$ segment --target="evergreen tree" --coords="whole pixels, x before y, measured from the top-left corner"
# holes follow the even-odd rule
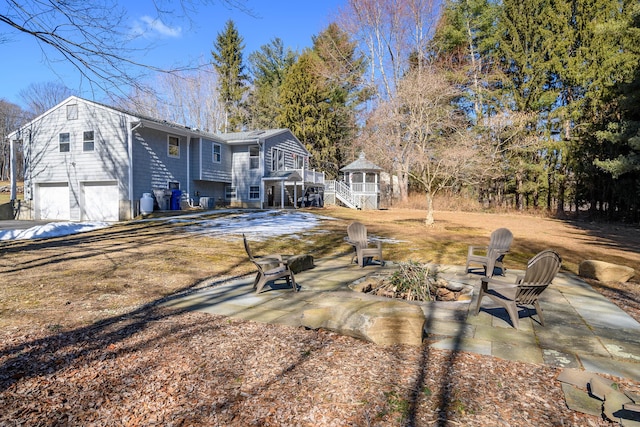
[[[214,45],[214,49],[211,53],[213,57],[213,64],[218,74],[219,81],[218,90],[221,102],[224,106],[226,115],[224,132],[241,130],[244,123],[243,100],[244,95],[247,90],[247,83],[248,79],[243,61],[243,39],[239,34],[233,21],[230,20],[226,22],[224,31],[218,34]]]
[[[608,90],[608,95],[601,97],[610,102],[602,104],[601,113],[590,130],[595,130],[587,140],[595,157],[593,164],[597,169],[591,178],[591,188],[606,196],[597,201],[598,206],[607,206],[606,215],[610,218],[638,221],[640,217],[640,112],[638,108],[640,102],[640,4],[628,3],[616,20],[609,23],[600,29],[601,37],[618,48],[618,52],[613,59],[608,55],[609,68],[605,67],[606,76],[610,84],[605,86]]]
[[[336,110],[331,107],[331,92],[314,71],[317,69],[319,59],[312,51],[306,50],[299,58],[286,75],[280,94],[280,102],[281,106],[278,117],[279,126],[288,128],[301,140],[312,155],[310,167],[325,171],[329,177],[333,178],[337,177],[339,166],[337,159],[337,147],[332,137],[336,132],[339,121]]]
[[[319,60],[314,62],[315,68],[314,72],[323,86],[329,93],[330,110],[335,121],[332,127],[335,132],[329,136],[336,146],[335,164],[345,164],[345,152],[353,146],[353,141],[357,128],[357,117],[360,106],[372,96],[371,89],[363,85],[363,77],[366,65],[366,59],[356,51],[357,44],[349,39],[349,35],[333,22],[317,36],[313,38],[313,51]],[[351,153],[350,158],[355,158],[355,153]]]
[[[566,157],[557,151],[563,149],[562,144],[558,145],[556,111],[560,97],[559,72],[565,65],[570,38],[568,13],[570,6],[567,2],[554,0],[503,0],[496,23],[495,50],[490,52],[490,58],[497,65],[501,78],[497,86],[496,107],[498,111],[522,113],[531,118],[526,127],[528,134],[520,141],[515,141],[515,150],[510,150],[507,174],[510,190],[516,194],[516,206],[520,209],[530,206],[540,207],[543,203],[550,210],[552,202],[551,194],[558,194],[548,183],[559,185],[561,168],[558,168],[557,161]]]
[[[463,107],[471,108],[470,115],[477,122],[492,111],[487,104],[491,97],[488,93],[492,87],[493,75],[489,55],[494,46],[493,39],[497,13],[499,9],[495,2],[488,0],[447,0],[444,7],[431,44],[435,61],[443,68],[451,71],[458,75],[458,83],[465,91]]]
[[[253,77],[253,88],[249,97],[248,107],[251,115],[251,128],[258,129],[272,128],[276,126],[279,107],[279,95],[286,73],[297,58],[297,54],[290,49],[285,49],[281,39],[275,38],[268,44],[261,46],[260,50],[249,55],[250,70]]]
[[[339,168],[343,164],[344,151],[351,147],[356,128],[357,109],[370,93],[361,85],[365,64],[363,57],[357,54],[356,46],[337,25],[333,24],[313,39],[314,46],[303,53],[287,73],[279,95],[280,109],[277,122],[283,127],[287,127],[303,142],[312,154],[312,167],[323,170],[332,178],[337,177]]]
[[[448,0],[438,25],[432,45],[436,62],[450,70],[464,90],[464,95],[457,104],[466,112],[473,126],[469,130],[484,148],[482,152],[487,155],[484,183],[478,189],[480,194],[512,192],[516,194],[516,205],[522,209],[527,205],[529,195],[534,206],[540,201],[543,168],[538,162],[544,159],[540,156],[544,122],[552,109],[555,96],[548,83],[550,62],[556,57],[552,51],[555,36],[549,33],[551,26],[551,0],[505,0],[500,3],[489,0]]]
[[[445,68],[465,92],[457,106],[468,115],[473,138],[485,147],[493,160],[482,194],[489,192],[501,193],[502,189],[515,193],[518,207],[537,206],[556,207],[560,213],[569,199],[575,207],[590,206],[593,212],[610,217],[640,218],[640,111],[637,107],[640,100],[640,5],[637,0],[447,0],[431,46],[432,57],[440,68]]]

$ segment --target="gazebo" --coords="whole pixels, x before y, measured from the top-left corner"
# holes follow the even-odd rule
[[[335,201],[339,201],[349,207],[357,209],[378,209],[380,196],[380,173],[383,169],[366,159],[364,153],[360,153],[358,159],[339,170],[343,175],[343,180],[328,183],[325,193],[325,203],[329,199],[327,193],[335,193]]]

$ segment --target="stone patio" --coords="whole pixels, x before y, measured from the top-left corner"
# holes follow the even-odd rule
[[[477,293],[469,304],[453,302],[420,303],[412,302],[398,303],[387,298],[366,295],[349,289],[349,284],[368,275],[393,267],[372,265],[362,268],[350,263],[351,255],[345,254],[337,257],[315,260],[315,267],[295,274],[301,291],[295,293],[283,286],[275,285],[257,295],[252,291],[253,275],[207,288],[191,294],[167,300],[164,306],[179,307],[260,322],[333,329],[384,345],[398,343],[417,345],[427,339],[433,348],[466,351],[508,359],[608,374],[640,381],[640,324],[575,275],[561,272],[541,297],[541,305],[545,311],[545,328],[539,324],[536,317],[521,317],[519,331],[512,327],[504,310],[490,305],[490,300],[486,299],[478,316],[474,315]],[[439,266],[447,277],[479,288],[480,275],[465,273],[462,266]],[[508,278],[523,272],[511,270],[506,273]],[[411,318],[410,325],[405,325],[401,320]],[[416,315],[418,309],[422,311],[424,319]],[[385,320],[376,324],[376,315]],[[416,328],[416,322],[422,322],[422,328]]]

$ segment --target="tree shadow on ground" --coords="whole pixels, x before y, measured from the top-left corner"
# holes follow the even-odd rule
[[[218,320],[210,322],[189,321],[180,326],[168,327],[148,340],[136,341],[135,337],[154,325],[167,322],[186,313],[188,309],[169,310],[159,308],[159,304],[188,295],[201,286],[200,282],[185,286],[170,296],[152,302],[123,315],[108,318],[94,324],[7,346],[0,354],[5,360],[0,367],[0,393],[15,388],[22,381],[35,378],[49,379],[65,371],[86,365],[99,366],[114,359],[123,360],[122,371],[115,374],[111,380],[124,385],[135,374],[133,366],[127,369],[127,364],[139,349],[161,346],[167,341],[183,340],[187,342],[200,339],[205,334],[213,339],[211,345],[223,345],[226,337],[234,333],[231,320]],[[324,357],[332,351],[330,343],[317,339],[317,335],[310,333],[303,336],[295,335],[302,343],[285,341],[281,352],[289,357],[268,375],[243,389],[233,384],[220,384],[215,377],[209,377],[200,392],[215,393],[217,388],[226,390],[212,403],[197,403],[173,414],[196,423],[210,413],[241,414],[244,403],[263,393],[265,389],[278,386],[284,376],[293,376],[299,367],[311,362],[312,356],[322,353]],[[105,247],[89,253],[95,255],[106,252],[116,253],[127,245],[148,244],[159,239],[165,239],[168,244],[179,240],[181,236],[172,236],[170,230],[154,230],[143,227],[138,230],[140,240],[130,241],[127,233],[133,230],[119,230],[117,236],[125,242],[109,241],[116,236],[78,236],[53,242],[53,246],[65,252],[55,256],[34,257],[32,263],[24,263],[24,269],[47,265],[47,260],[55,263],[82,258],[85,243],[105,243]],[[438,405],[437,425],[447,425],[452,418],[450,412],[455,411],[456,397],[453,393],[455,384],[455,366],[464,336],[462,327],[452,338],[452,347],[445,364],[438,395],[432,398]],[[405,415],[405,425],[416,425],[433,355],[431,348],[426,343],[420,348],[416,379],[406,389],[408,406]],[[333,231],[332,235],[320,239],[314,253],[321,255],[336,253],[336,248],[342,247],[343,226],[334,225],[326,228]],[[10,248],[15,251],[37,251],[51,248],[51,242],[29,242]],[[261,355],[248,355],[242,346],[227,348],[229,360],[245,361]],[[458,242],[444,242],[432,261],[439,264],[448,252],[458,250]],[[225,361],[212,361],[213,366],[221,372],[228,369],[241,379],[244,371],[235,364],[225,367]],[[525,258],[546,248],[524,242],[520,246]],[[101,385],[100,392],[114,401],[125,387],[111,388]],[[358,410],[361,420],[376,416],[365,407]],[[149,378],[153,377],[161,362],[156,360],[148,368]],[[90,410],[84,401],[74,411]],[[428,316],[425,322],[427,331],[435,319]],[[303,389],[309,385],[301,377],[297,386]],[[45,401],[52,396],[39,395],[30,397]],[[198,391],[188,390],[183,393],[189,398]],[[266,250],[266,245],[257,245],[257,251]],[[233,266],[219,275],[233,272]],[[214,280],[208,286],[216,286],[221,283]],[[69,412],[70,416],[78,416],[80,412]],[[81,394],[89,390],[77,390]],[[180,383],[179,375],[174,382]]]

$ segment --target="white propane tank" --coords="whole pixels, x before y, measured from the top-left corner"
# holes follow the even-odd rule
[[[140,210],[141,214],[145,215],[149,214],[153,212],[154,203],[154,199],[151,193],[143,193],[143,195],[141,199],[140,200]]]

